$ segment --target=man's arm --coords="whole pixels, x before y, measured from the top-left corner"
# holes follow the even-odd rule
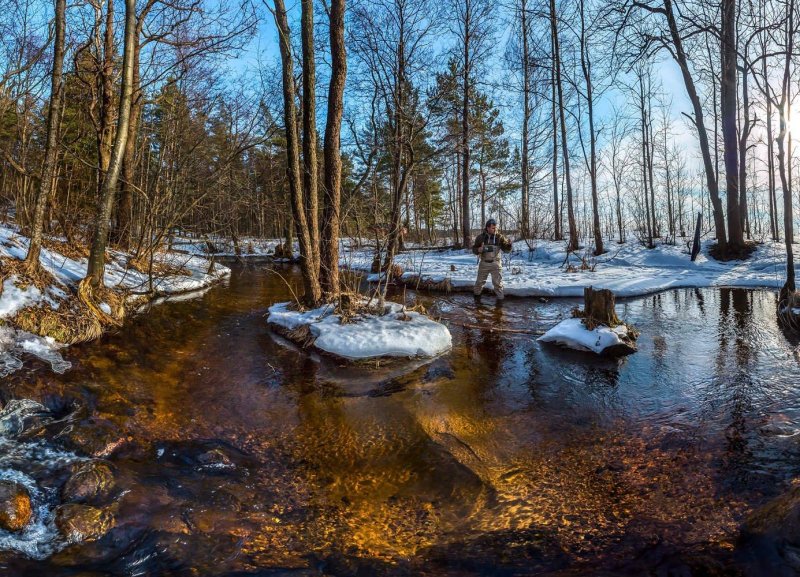
[[[476,255],[480,255],[480,250],[483,244],[483,233],[482,233],[477,236],[476,237],[472,248],[472,252]]]

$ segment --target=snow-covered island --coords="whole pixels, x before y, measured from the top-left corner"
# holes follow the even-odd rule
[[[437,356],[451,349],[452,339],[448,328],[419,312],[408,311],[398,303],[387,303],[382,311],[363,310],[352,315],[340,315],[332,304],[305,311],[298,310],[293,303],[283,302],[272,305],[269,309],[268,323],[277,332],[296,344],[317,349],[333,356],[352,361],[389,357],[409,358],[413,357],[430,358]]]
[[[541,342],[551,343],[582,351],[588,351],[605,356],[610,355],[615,351],[628,347],[627,340],[630,334],[629,329],[624,323],[612,328],[605,326],[598,326],[593,329],[588,329],[580,318],[570,318],[562,321],[537,339]]]
[[[621,357],[636,352],[637,331],[620,320],[617,316],[615,308],[615,296],[609,289],[596,290],[592,287],[587,287],[584,291],[584,310],[573,310],[573,317],[562,321],[539,338],[540,342],[553,343],[582,351],[589,351],[606,357]]]
[[[20,354],[24,352],[50,362],[54,370],[61,372],[70,366],[57,353],[63,346],[97,337],[103,332],[103,328],[77,296],[79,284],[87,271],[87,258],[60,240],[48,240],[40,255],[40,262],[45,274],[35,282],[21,278],[17,271],[27,253],[29,240],[12,224],[0,225],[0,377],[21,367]],[[120,251],[108,250],[104,281],[114,302],[99,302],[99,309],[106,315],[117,315],[116,308],[135,310],[155,298],[189,294],[206,288],[228,277],[231,269],[201,257],[171,252],[158,252],[153,257],[153,276],[135,266],[131,255]]]

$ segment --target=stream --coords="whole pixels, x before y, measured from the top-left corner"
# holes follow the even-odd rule
[[[388,362],[355,367],[299,349],[268,330],[265,316],[268,305],[292,298],[285,281],[300,284],[296,269],[270,274],[265,266],[235,268],[230,280],[197,298],[161,303],[100,340],[61,351],[71,368],[58,375],[42,360],[26,359],[23,368],[0,379],[0,479],[15,479],[30,489],[35,521],[21,534],[0,533],[0,575],[431,575],[701,575],[759,574],[740,548],[739,529],[748,513],[786,491],[800,472],[800,349],[778,329],[775,293],[732,289],[682,289],[618,302],[618,316],[640,329],[639,352],[617,362],[537,343],[530,331],[545,331],[580,303],[572,299],[510,299],[499,309],[490,296],[477,306],[470,295],[397,293],[450,325],[455,348],[432,362]],[[114,517],[113,527],[94,540],[65,539],[55,530],[53,516],[69,473],[88,460],[106,463],[114,473],[114,488],[103,505]]]

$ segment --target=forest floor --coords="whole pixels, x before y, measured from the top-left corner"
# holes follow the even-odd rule
[[[25,351],[50,362],[55,370],[62,370],[64,366],[57,351],[62,345],[89,340],[102,334],[108,323],[96,317],[79,296],[78,285],[86,274],[88,251],[68,244],[62,239],[46,239],[40,258],[43,270],[34,280],[27,277],[20,265],[27,252],[29,240],[13,224],[0,224],[0,376],[20,367],[19,352]],[[102,316],[119,319],[156,298],[173,296],[198,291],[224,279],[230,274],[230,269],[199,256],[173,253],[156,253],[151,262],[137,263],[129,253],[111,250],[107,253],[105,273],[105,300],[97,303]],[[152,268],[152,277],[147,271]]]

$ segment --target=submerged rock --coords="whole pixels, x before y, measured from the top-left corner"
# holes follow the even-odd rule
[[[800,485],[795,487],[752,512],[746,519],[741,528],[739,543],[739,552],[751,566],[753,573],[775,576],[796,575],[800,572],[800,498]]]
[[[218,448],[203,453],[197,457],[197,460],[202,466],[214,468],[233,468],[235,465],[224,451]]]
[[[0,482],[0,529],[8,531],[20,531],[26,527],[31,520],[32,512],[30,495],[27,490],[22,484],[12,481],[4,480]]]
[[[55,522],[58,529],[64,537],[74,542],[92,541],[102,538],[114,525],[114,516],[108,509],[101,509],[87,505],[70,503],[57,507]]]
[[[81,503],[104,499],[108,497],[113,489],[115,481],[113,471],[108,464],[98,461],[91,461],[82,465],[74,472],[65,485],[62,492],[62,499],[69,503]]]
[[[70,428],[64,437],[63,441],[67,448],[83,454],[98,457],[107,457],[125,442],[126,438],[120,428],[111,421],[96,416],[92,416]]]

